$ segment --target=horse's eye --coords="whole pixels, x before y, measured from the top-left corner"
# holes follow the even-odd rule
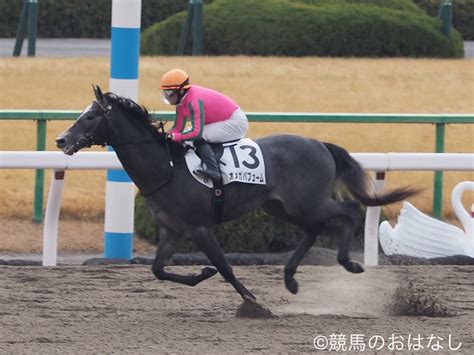
[[[92,120],[96,117],[92,115],[90,115],[85,117],[87,118],[85,119],[90,120]]]

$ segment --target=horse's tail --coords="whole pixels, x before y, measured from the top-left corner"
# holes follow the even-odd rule
[[[380,206],[389,204],[400,201],[417,194],[422,190],[414,187],[402,187],[377,195],[369,192],[371,180],[358,162],[343,148],[333,144],[325,143],[324,144],[333,157],[336,167],[336,177],[341,179],[344,184],[349,191],[358,201],[367,206]]]

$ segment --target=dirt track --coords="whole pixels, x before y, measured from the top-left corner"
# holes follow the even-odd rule
[[[404,337],[402,349],[408,353],[407,337],[422,336],[421,345],[426,349],[431,335],[443,338],[438,340],[443,349],[437,353],[449,353],[449,335],[452,335],[452,348],[462,344],[457,353],[474,354],[474,266],[388,266],[373,268],[360,275],[349,274],[340,267],[303,266],[297,274],[301,291],[296,297],[287,292],[282,283],[282,268],[274,266],[234,267],[236,274],[257,297],[260,303],[271,310],[276,317],[269,319],[236,318],[235,314],[241,300],[230,286],[217,276],[193,288],[156,280],[147,266],[100,266],[99,267],[67,266],[53,268],[0,266],[0,353],[61,353],[129,353],[152,354],[167,352],[209,353],[276,352],[315,352],[313,341],[315,337],[341,333],[347,338],[339,344],[350,347],[352,334],[361,334],[366,353],[375,353],[369,346],[370,337],[380,336],[386,341],[379,353],[389,351],[390,336]],[[385,309],[400,281],[400,276],[406,274],[436,295],[442,303],[457,312],[457,316],[441,318],[389,316]],[[172,267],[175,271],[185,273],[195,272],[198,267]],[[377,338],[376,349],[382,345],[381,338]]]

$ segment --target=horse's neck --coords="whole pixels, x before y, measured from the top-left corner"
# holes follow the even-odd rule
[[[128,144],[114,147],[118,158],[127,173],[132,180],[142,192],[151,191],[156,186],[166,179],[169,173],[170,168],[165,155],[166,155],[163,148],[157,144],[150,143],[148,144]]]
[[[138,117],[130,117],[131,113],[118,106],[117,111],[113,112],[112,123],[114,134],[113,141],[117,143],[114,147],[117,155],[128,175],[142,192],[151,190],[163,181],[167,179],[170,169],[166,150],[164,145],[158,142],[159,137],[151,131],[151,129],[144,120]]]

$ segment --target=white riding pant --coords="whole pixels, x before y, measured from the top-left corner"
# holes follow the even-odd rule
[[[238,107],[232,114],[230,118],[226,120],[208,124],[204,126],[203,131],[202,137],[208,142],[215,143],[226,142],[240,139],[244,136],[247,131],[249,125],[248,120],[246,116],[242,110]]]

